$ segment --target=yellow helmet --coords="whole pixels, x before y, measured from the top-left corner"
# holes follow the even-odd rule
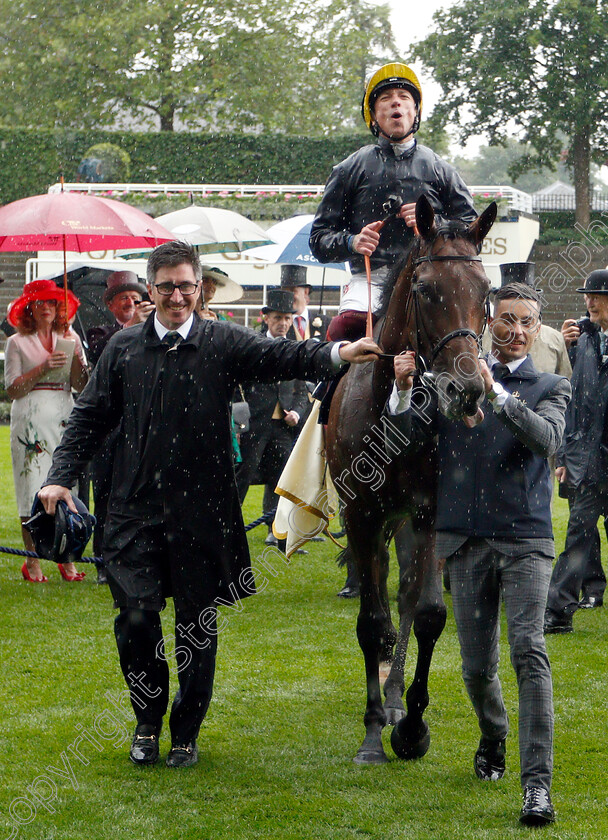
[[[384,65],[373,73],[367,83],[361,106],[363,119],[370,130],[376,135],[372,121],[372,111],[375,100],[381,90],[390,87],[403,87],[411,92],[417,105],[417,116],[413,129],[414,133],[419,127],[422,105],[422,90],[418,78],[412,69],[404,64],[395,62]]]

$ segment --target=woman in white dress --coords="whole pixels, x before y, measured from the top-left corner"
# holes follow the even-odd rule
[[[12,401],[10,431],[12,464],[19,516],[22,524],[30,517],[33,500],[45,479],[51,463],[53,452],[60,439],[73,405],[71,390],[81,391],[88,378],[86,362],[80,338],[70,329],[66,332],[64,292],[52,280],[37,280],[25,285],[22,295],[9,305],[8,320],[19,331],[8,339],[5,350],[5,379],[7,392]],[[32,582],[46,582],[38,559],[27,558],[21,569],[23,578]],[[73,564],[57,564],[63,578],[70,581],[82,580],[84,573],[79,573]],[[73,318],[79,305],[78,299],[68,291],[68,321]],[[27,550],[36,551],[30,534],[22,527],[23,540]]]

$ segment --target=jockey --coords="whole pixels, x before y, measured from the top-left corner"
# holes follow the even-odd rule
[[[405,64],[390,62],[374,72],[367,83],[362,103],[363,119],[378,142],[360,149],[335,166],[329,178],[312,226],[310,241],[311,251],[321,263],[349,261],[353,277],[343,292],[339,312],[329,325],[328,336],[333,340],[358,338],[364,334],[368,299],[364,255],[370,256],[372,287],[372,312],[378,309],[381,292],[390,268],[407,250],[414,236],[416,199],[425,193],[438,217],[457,219],[470,223],[477,215],[468,189],[454,168],[428,148],[418,144],[414,136],[420,125],[422,109],[422,89],[414,72]],[[384,205],[392,200],[393,214],[379,233],[378,228],[388,212]]]

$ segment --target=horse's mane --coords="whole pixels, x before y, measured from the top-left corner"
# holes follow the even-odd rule
[[[408,262],[413,251],[417,246],[417,241],[414,237],[410,243],[407,249],[402,256],[394,263],[390,269],[382,289],[381,294],[379,308],[375,314],[380,318],[386,314],[391,297],[395,286],[398,279]]]
[[[403,255],[390,269],[385,283],[382,290],[379,308],[376,314],[379,318],[386,315],[388,307],[394,288],[399,277],[406,266],[415,248],[419,250],[420,240],[415,237],[410,243]],[[430,245],[440,235],[453,240],[463,236],[468,230],[468,225],[460,220],[442,220]]]

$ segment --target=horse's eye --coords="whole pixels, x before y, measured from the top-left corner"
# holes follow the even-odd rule
[[[419,283],[417,288],[418,294],[429,300],[433,300],[436,296],[435,290],[430,285],[423,283]]]

